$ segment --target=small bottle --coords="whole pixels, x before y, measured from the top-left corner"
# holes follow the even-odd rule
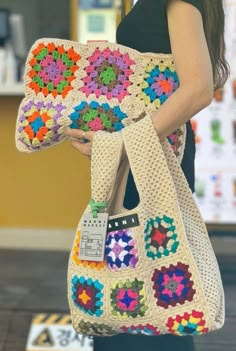
[[[7,44],[6,47],[6,64],[5,71],[6,69],[5,83],[8,84],[13,84],[17,82],[17,63],[12,46],[9,44]]]
[[[6,51],[4,47],[5,46],[0,46],[0,84],[6,83],[5,82],[5,71],[6,55]]]

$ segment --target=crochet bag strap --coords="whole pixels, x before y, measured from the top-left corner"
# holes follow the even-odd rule
[[[119,167],[121,163],[121,157],[123,149],[123,143],[121,133],[119,132],[110,133],[102,131],[98,131],[95,135],[93,142],[91,158],[91,196],[92,200],[96,203],[103,202],[108,202],[111,196],[117,177],[120,172],[123,173],[123,167]]]
[[[172,194],[176,191],[171,176],[167,177],[169,171],[161,145],[156,134],[149,116],[145,116],[142,120],[124,128],[121,132],[109,133],[102,131],[98,131],[95,135],[93,142],[91,162],[91,197],[94,202],[106,202],[109,215],[125,212],[126,210],[123,206],[124,197],[129,170],[131,167],[135,182],[141,200],[147,209],[148,204],[152,209],[154,205],[153,201],[157,202],[155,206],[160,202],[150,194],[156,194],[156,189],[162,184],[166,187],[165,191],[158,191],[161,194],[165,193],[164,199],[168,189],[168,194],[167,199],[173,198]],[[160,155],[162,158],[162,174],[158,174],[158,180],[156,176],[157,169],[154,170],[154,177],[151,179],[152,173],[150,168],[161,162]],[[121,159],[123,148],[125,148],[128,158],[126,156]],[[171,209],[174,210],[178,204],[175,200]],[[172,204],[168,199],[168,206]],[[176,157],[171,148],[174,157]],[[149,127],[147,123],[149,120]],[[140,171],[140,164],[142,169]]]
[[[171,149],[169,144],[166,141],[162,143],[163,151],[165,155],[169,170],[171,174],[175,186],[179,204],[185,229],[188,240],[188,243],[197,262],[198,268],[201,275],[201,279],[209,305],[210,310],[214,312],[214,318],[216,325],[215,325],[218,330],[223,325],[225,317],[225,312],[224,291],[218,264],[208,233],[207,228],[204,222],[182,170],[176,158]],[[213,279],[209,275],[209,271],[212,275]]]
[[[224,294],[219,267],[207,231],[207,229],[181,168],[172,149],[167,140],[160,142],[149,115],[142,120],[135,124],[124,129],[122,133],[125,149],[128,156],[129,162],[139,194],[142,207],[148,215],[155,216],[157,211],[167,213],[178,222],[179,230],[182,234],[182,240],[185,239],[195,260],[197,270],[194,272],[199,276],[207,303],[204,309],[211,311],[216,327],[220,328],[224,321]]]
[[[136,123],[123,129],[122,133],[124,144],[134,178],[135,183],[139,194],[140,200],[144,208],[152,213],[154,208],[164,209],[168,209],[170,213],[175,213],[177,208],[179,207],[176,195],[175,187],[170,173],[162,147],[156,132],[152,123],[150,115],[148,115]]]

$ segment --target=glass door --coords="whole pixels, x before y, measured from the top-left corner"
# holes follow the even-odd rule
[[[90,41],[101,41],[116,42],[116,29],[121,19],[121,15],[122,11],[128,13],[133,4],[133,0],[71,0],[71,39],[78,41],[81,43],[86,43]]]

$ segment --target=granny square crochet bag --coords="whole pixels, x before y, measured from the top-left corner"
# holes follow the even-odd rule
[[[179,335],[200,335],[219,328],[224,324],[224,294],[218,265],[205,226],[182,171],[174,153],[167,141],[161,144],[153,126],[151,118],[148,114],[145,118],[113,134],[98,131],[93,142],[91,165],[91,199],[80,221],[70,257],[68,275],[68,296],[73,324],[76,331],[90,335],[111,335],[122,333],[157,335],[169,333]],[[105,253],[103,262],[81,260],[78,255],[84,234],[82,224],[84,214],[91,213],[95,219],[98,212],[109,213],[109,218],[105,242]],[[122,206],[129,167],[131,168],[140,198],[140,202],[136,208],[128,210]],[[121,157],[125,148],[128,158]],[[92,230],[90,245],[94,244]],[[103,205],[106,209],[98,209]],[[96,244],[93,249],[97,249]]]
[[[68,126],[86,131],[93,130],[93,131],[104,130],[110,132],[119,131],[132,121],[144,117],[147,113],[156,111],[178,87],[179,83],[172,56],[168,54],[144,54],[121,45],[110,43],[97,43],[81,44],[67,40],[44,38],[36,41],[30,50],[26,62],[24,80],[25,97],[20,105],[17,118],[15,138],[18,150],[27,153],[46,149],[66,140],[65,130]],[[169,136],[169,140],[178,157],[182,158],[180,145],[185,142],[185,128],[182,127]]]
[[[114,335],[120,333],[155,335],[169,333],[179,335],[196,335],[219,329],[224,323],[224,294],[218,265],[203,221],[180,166],[184,151],[186,130],[184,126],[173,133],[161,144],[149,117],[178,89],[179,83],[172,56],[168,54],[142,53],[118,44],[102,43],[79,44],[71,41],[56,39],[40,39],[31,48],[26,62],[25,77],[25,95],[18,112],[15,137],[18,150],[25,152],[32,152],[46,149],[66,140],[65,131],[67,127],[97,131],[93,142],[91,165],[91,198],[79,222],[70,256],[68,268],[68,299],[74,328],[78,332],[90,335]],[[128,210],[123,207],[123,202],[128,172],[131,167],[141,203],[134,209]],[[99,235],[101,226],[106,236]],[[108,223],[99,219],[103,214]],[[99,260],[94,258],[100,255]]]

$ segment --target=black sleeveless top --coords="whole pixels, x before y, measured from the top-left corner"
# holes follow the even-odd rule
[[[167,0],[138,0],[127,16],[124,17],[117,29],[116,38],[117,43],[124,45],[142,52],[171,53],[171,49],[170,42],[166,9]],[[194,134],[192,130],[190,122],[186,122],[187,132],[186,143],[183,160],[181,166],[191,189],[194,193],[194,169],[195,147]],[[132,174],[130,171],[125,197],[124,206],[129,209],[135,207],[139,200]],[[182,0],[196,7],[204,18],[203,8],[200,0]]]

